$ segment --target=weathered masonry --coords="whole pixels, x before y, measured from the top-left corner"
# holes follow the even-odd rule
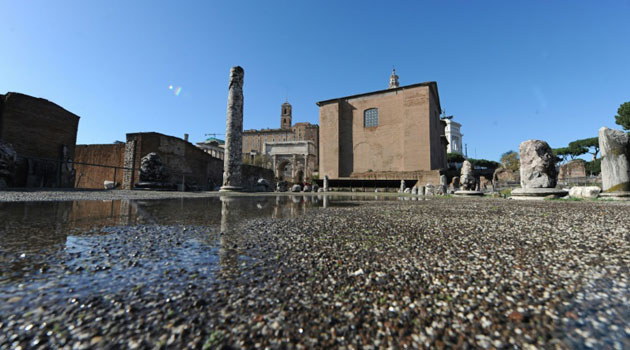
[[[74,156],[79,117],[59,106],[47,100],[9,91],[6,95],[0,95],[0,140],[11,144],[18,157],[15,172],[11,182],[11,187],[72,187],[74,183],[74,173],[72,161]]]
[[[389,89],[376,91],[317,102],[320,112],[320,177],[327,176],[332,179],[348,178],[365,179],[406,179],[439,183],[439,170],[446,168],[446,149],[447,143],[444,133],[445,123],[440,120],[441,106],[436,82],[427,82],[404,86],[398,86],[395,74],[395,83],[390,85]]]

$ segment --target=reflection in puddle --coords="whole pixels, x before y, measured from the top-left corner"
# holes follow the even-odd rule
[[[39,271],[48,271],[52,256],[64,254],[66,260],[57,262],[63,264],[75,264],[75,255],[81,256],[80,262],[85,270],[106,266],[115,266],[109,262],[114,251],[121,257],[135,253],[136,246],[133,235],[143,235],[135,241],[142,242],[147,237],[149,246],[152,235],[159,235],[160,229],[177,230],[192,226],[203,228],[204,235],[176,235],[182,244],[195,245],[193,251],[181,251],[182,255],[189,255],[193,259],[212,261],[202,250],[209,252],[222,267],[235,267],[245,258],[237,245],[239,238],[238,226],[254,218],[269,217],[279,219],[307,215],[309,210],[321,207],[325,208],[337,206],[357,206],[356,201],[395,200],[397,197],[361,196],[343,197],[328,194],[316,195],[237,197],[192,198],[163,200],[122,200],[96,201],[0,203],[0,282],[33,278]],[[181,247],[158,246],[151,246],[157,250],[169,250],[154,261],[143,262],[150,264],[167,263],[170,259],[185,265],[190,263],[175,256]],[[105,243],[109,245],[108,249],[100,251],[100,247]]]

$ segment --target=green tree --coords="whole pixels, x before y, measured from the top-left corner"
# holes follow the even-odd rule
[[[588,175],[589,174],[594,175],[598,175],[601,171],[601,158],[594,160],[585,164],[585,169]]]
[[[501,165],[498,162],[484,159],[475,159],[469,158],[468,160],[474,168],[484,168],[493,170],[499,167]]]
[[[447,153],[447,162],[452,163],[460,163],[464,161],[465,159],[462,154],[455,152],[451,153]]]
[[[570,159],[574,159],[575,156],[572,154],[568,147],[560,147],[562,148],[558,148],[552,149],[553,152],[557,163],[562,163],[566,161],[570,158]]]
[[[569,143],[569,149],[574,155],[578,156],[582,154],[589,153],[593,155],[592,160],[596,159],[599,152],[599,142],[598,137],[593,137],[591,138],[583,139],[574,141]]]
[[[621,104],[619,108],[618,109],[617,114],[615,117],[616,124],[622,126],[624,130],[630,130],[630,102],[626,102],[622,104]]]
[[[512,150],[509,151],[504,153],[501,157],[500,161],[502,166],[507,169],[514,171],[518,171],[520,168],[520,163],[519,154],[516,152]]]

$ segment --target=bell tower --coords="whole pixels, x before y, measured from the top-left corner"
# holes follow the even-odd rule
[[[291,104],[287,101],[281,105],[281,129],[291,129],[292,125],[292,108]]]
[[[400,87],[399,86],[398,77],[399,79],[398,74],[397,76],[395,70],[393,67],[392,73],[390,77],[389,84],[389,89],[396,88]]]

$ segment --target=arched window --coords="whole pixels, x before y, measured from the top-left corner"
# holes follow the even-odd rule
[[[374,127],[378,126],[378,109],[376,108],[372,108],[364,111],[364,127]]]

